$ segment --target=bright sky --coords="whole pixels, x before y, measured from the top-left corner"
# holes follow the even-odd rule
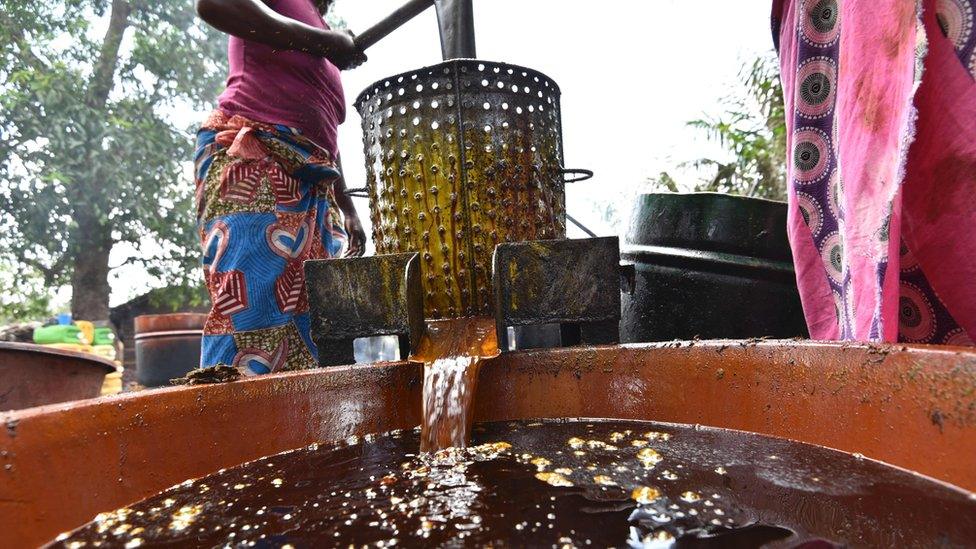
[[[596,178],[568,189],[568,212],[600,234],[610,234],[614,228],[603,225],[594,205],[614,201],[626,212],[638,184],[681,161],[699,157],[715,149],[684,125],[687,121],[719,109],[718,100],[735,84],[740,63],[772,48],[769,27],[769,0],[475,0],[475,16],[479,58],[513,63],[536,69],[552,77],[561,87],[566,165],[595,170]],[[369,50],[370,62],[344,76],[348,103],[374,80],[441,61],[435,14],[430,9]],[[347,181],[354,187],[362,186],[365,177],[359,116],[352,107],[339,134]],[[401,4],[402,0],[338,0],[334,8],[354,32],[364,30]]]
[[[593,169],[597,177],[567,189],[567,211],[602,236],[621,231],[626,227],[608,227],[598,212],[612,202],[626,217],[633,195],[644,180],[683,161],[715,153],[716,148],[684,125],[689,120],[720,111],[719,100],[737,86],[736,75],[742,63],[772,48],[769,27],[770,0],[474,0],[478,53],[481,59],[508,62],[536,69],[552,77],[562,89],[562,122],[567,166]],[[340,146],[347,182],[352,187],[361,187],[366,181],[359,118],[351,104],[359,92],[378,79],[441,61],[436,19],[431,9],[368,50],[370,62],[344,75],[349,115],[340,130]],[[405,0],[337,0],[335,9],[353,31],[363,31],[398,7]],[[130,273],[113,278],[113,305],[147,291],[145,277]],[[364,199],[356,202],[362,219],[368,225],[368,205]],[[571,230],[570,237],[583,235]]]

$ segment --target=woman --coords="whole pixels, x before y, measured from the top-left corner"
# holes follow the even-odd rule
[[[850,339],[969,345],[976,334],[976,168],[976,35],[974,23],[975,0],[774,0],[772,13],[774,37],[780,56],[787,111],[790,193],[790,233],[800,290],[811,336],[817,339]]]
[[[226,363],[250,374],[315,367],[317,351],[310,337],[303,261],[335,256],[345,244],[345,256],[361,256],[366,238],[338,168],[337,128],[346,115],[339,70],[352,68],[366,60],[349,33],[330,30],[322,18],[332,0],[225,0],[197,0],[197,14],[212,26],[231,35],[228,48],[230,71],[225,91],[218,98],[218,107],[199,130],[195,160],[196,195],[198,227],[204,254],[204,274],[213,304],[204,331],[201,361],[203,367]]]

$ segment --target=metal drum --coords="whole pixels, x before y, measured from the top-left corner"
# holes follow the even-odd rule
[[[182,377],[188,372],[199,367],[203,327],[208,315],[195,313],[178,313],[174,314],[150,315],[139,316],[134,319],[137,382],[146,387],[169,386],[172,379]]]
[[[621,343],[700,338],[704,339],[807,336],[807,331],[795,280],[791,252],[786,232],[786,203],[714,193],[649,193],[638,198],[621,255],[623,262],[634,262],[636,273],[632,294],[622,293]]]
[[[490,259],[497,243],[505,242],[565,238],[565,174],[577,170],[564,170],[558,86],[549,77],[530,69],[507,64],[473,60],[454,60],[380,80],[365,90],[355,102],[363,121],[368,190],[374,242],[379,255],[415,251],[421,253],[426,317],[432,319],[488,314],[491,310]]]

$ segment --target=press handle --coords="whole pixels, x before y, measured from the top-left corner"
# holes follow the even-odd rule
[[[410,0],[381,21],[375,25],[360,33],[355,37],[354,41],[357,47],[360,51],[364,51],[422,12],[434,5],[434,0]]]

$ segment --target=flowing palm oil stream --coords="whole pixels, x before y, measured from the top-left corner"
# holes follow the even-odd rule
[[[421,452],[431,452],[450,447],[465,447],[470,437],[472,418],[471,411],[481,360],[499,355],[493,318],[487,317],[470,317],[465,318],[430,322],[416,354],[410,358],[415,361],[424,362],[424,376],[422,412]]]

